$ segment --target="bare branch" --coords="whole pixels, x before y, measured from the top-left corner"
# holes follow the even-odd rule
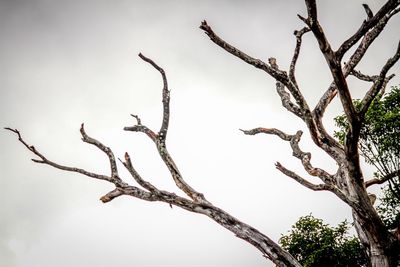
[[[129,154],[126,151],[125,156],[125,162],[123,162],[121,161],[126,168],[137,183],[143,187],[151,192],[156,191],[158,191],[158,189],[150,183],[142,179],[138,172],[135,169],[132,164]]]
[[[153,142],[156,142],[156,140],[158,136],[152,130],[145,126],[140,124],[137,125],[128,127],[124,127],[124,131],[142,132],[146,134]]]
[[[347,51],[355,44],[372,28],[376,26],[381,19],[391,13],[400,3],[398,0],[389,0],[386,4],[382,6],[380,10],[373,16],[372,12],[369,7],[365,3],[363,6],[368,16],[368,20],[364,21],[356,33],[355,33],[340,46],[336,53],[339,61]]]
[[[246,54],[230,44],[225,41],[218,36],[207,23],[205,20],[201,24],[200,29],[204,30],[205,32],[213,42],[228,52],[244,61],[249,64],[268,73],[272,77],[277,81],[285,85],[294,98],[301,109],[307,110],[309,109],[305,100],[300,91],[289,78],[286,72],[279,69],[275,58],[269,58],[269,65],[259,59],[256,59]],[[298,112],[292,112],[296,115],[298,115]]]
[[[383,30],[390,18],[394,15],[400,11],[400,8],[397,8],[388,14],[387,14],[376,24],[374,28],[367,32],[358,46],[343,69],[344,76],[347,77],[351,72],[358,64],[372,43],[380,34]],[[313,111],[313,115],[314,115],[318,124],[324,113],[326,108],[336,95],[337,93],[337,89],[336,85],[333,81],[328,89],[323,95],[316,106]],[[319,124],[317,127],[321,127]]]
[[[140,52],[139,56],[141,59],[150,64],[161,73],[163,81],[162,99],[163,107],[163,119],[161,127],[158,133],[158,138],[164,142],[165,142],[166,137],[168,129],[170,113],[169,102],[170,104],[170,92],[168,88],[168,85],[166,75],[164,70],[160,67],[152,60],[146,57],[142,54]],[[138,125],[140,125],[140,120],[138,120]]]
[[[132,115],[137,121],[137,125],[129,127],[124,127],[125,131],[143,132],[153,141],[157,148],[158,152],[169,171],[176,185],[188,196],[195,201],[201,203],[209,203],[205,198],[203,194],[193,189],[183,178],[175,163],[169,153],[168,153],[165,140],[168,129],[169,117],[170,117],[169,100],[170,99],[166,76],[164,70],[160,67],[152,60],[139,53],[140,58],[149,63],[162,74],[164,84],[163,91],[163,121],[159,132],[156,134],[146,126],[141,124],[141,121],[137,115]],[[123,163],[130,172],[134,179],[142,186],[150,191],[155,191],[156,189],[153,185],[143,180],[135,170],[129,160],[129,155],[125,154],[126,162]]]
[[[386,78],[386,74],[395,63],[397,63],[400,58],[400,41],[399,41],[395,55],[387,60],[387,61],[381,70],[379,77],[375,80],[374,84],[364,97],[361,103],[361,109],[359,113],[362,117],[367,111],[372,102],[382,89],[382,87],[386,86],[388,79],[393,78],[392,74],[390,77]]]
[[[281,99],[282,104],[286,109],[294,114],[300,118],[303,118],[304,116],[302,110],[295,104],[290,100],[290,94],[285,90],[285,86],[280,82],[277,81],[276,84],[276,90]]]
[[[100,198],[100,200],[104,203],[105,203],[109,202],[118,197],[122,195],[123,195],[123,193],[120,189],[116,188]]]
[[[248,135],[255,135],[260,133],[277,135],[278,136],[282,139],[286,141],[290,141],[292,137],[292,135],[289,135],[275,128],[268,128],[258,127],[260,128],[255,128],[250,130],[246,130],[238,129],[241,131],[245,134]]]
[[[82,140],[87,143],[91,144],[95,146],[104,152],[108,157],[110,162],[111,172],[111,177],[115,179],[120,180],[118,173],[118,171],[114,155],[111,149],[103,144],[97,140],[87,135],[84,129],[84,125],[82,122],[80,130],[82,136]]]
[[[394,178],[395,177],[400,176],[400,170],[396,170],[388,174],[383,177],[379,178],[374,178],[369,180],[365,182],[365,186],[368,187],[372,185],[378,184],[382,184]]]
[[[374,82],[378,77],[379,76],[375,75],[372,76],[364,74],[359,71],[355,70],[353,70],[350,72],[350,76],[351,75],[357,78],[362,81],[370,82]]]
[[[374,16],[372,11],[367,4],[363,3],[365,4],[362,4],[363,7],[367,15],[368,20],[372,19],[373,17]]]
[[[212,29],[207,23],[206,21],[202,21],[200,28],[206,33],[213,42],[228,52],[237,57],[241,59],[247,63],[266,72],[274,78],[279,81],[285,84],[289,81],[286,73],[280,70],[271,67],[267,64],[261,60],[251,57],[223,40],[217,35],[216,35]]]
[[[290,65],[289,76],[290,80],[294,83],[297,88],[298,86],[295,76],[295,70],[296,64],[298,59],[302,41],[302,37],[305,33],[310,31],[311,30],[307,27],[303,27],[300,31],[295,31],[294,34],[296,37],[296,45],[293,57]]]
[[[114,180],[109,176],[103,175],[102,175],[87,171],[86,170],[74,167],[70,167],[58,164],[50,160],[49,160],[43,155],[33,146],[28,144],[23,140],[22,136],[18,130],[17,129],[13,129],[6,127],[5,129],[13,132],[18,135],[18,140],[30,151],[40,158],[40,160],[34,159],[31,160],[35,162],[35,163],[39,163],[48,165],[58,169],[66,171],[79,173],[89,177],[101,180],[110,181]]]
[[[306,22],[309,28],[310,28],[318,42],[321,51],[324,56],[327,63],[340,96],[341,101],[348,121],[350,125],[350,130],[357,122],[357,116],[352,102],[352,98],[343,72],[340,65],[340,59],[336,55],[332,49],[329,42],[326,37],[324,32],[318,21],[317,16],[317,11],[316,4],[315,0],[305,0],[306,3],[308,15]]]
[[[311,183],[305,179],[301,177],[294,172],[287,169],[278,162],[276,164],[276,168],[284,174],[289,177],[293,179],[302,185],[314,191],[331,191],[330,187],[328,185],[324,184],[315,184]]]
[[[273,128],[265,128],[259,127],[261,128],[257,128],[250,130],[241,130],[247,135],[253,135],[261,133],[270,134],[279,136],[282,140],[290,142],[293,154],[296,158],[300,159],[304,168],[310,175],[318,177],[325,183],[328,185],[332,184],[333,180],[331,175],[325,171],[319,168],[314,168],[311,164],[310,159],[311,161],[311,153],[307,153],[302,151],[298,145],[303,132],[299,131],[294,135],[290,135],[283,132],[277,129]]]
[[[131,114],[131,116],[135,118],[137,122],[136,126],[137,125],[141,125],[141,120],[138,115]]]

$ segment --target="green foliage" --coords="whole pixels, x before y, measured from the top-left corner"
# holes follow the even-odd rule
[[[394,195],[394,190],[391,190],[389,186],[386,186],[383,191],[383,195],[380,199],[381,203],[380,204],[377,208],[378,212],[381,216],[382,219],[385,224],[389,229],[394,228],[399,225],[400,225],[400,199]],[[399,183],[399,180],[395,182]]]
[[[365,120],[361,128],[359,146],[361,155],[365,158],[366,162],[376,167],[375,177],[381,178],[390,173],[400,169],[400,87],[392,87],[391,91],[385,95],[377,98],[372,103],[365,116]],[[397,176],[390,180],[383,191],[383,197],[380,198],[381,202],[378,208],[379,213],[387,226],[391,228],[393,226],[400,223],[400,178]],[[335,118],[335,121],[340,130],[334,133],[342,144],[343,143],[349,126],[345,114]],[[362,101],[356,100],[354,103],[357,110],[360,106]]]
[[[399,169],[400,163],[400,138],[400,87],[392,87],[392,91],[380,98],[375,99],[372,103],[365,116],[365,120],[361,128],[360,135],[360,151],[368,163],[374,165],[377,169],[376,176],[381,177]],[[335,121],[340,130],[335,132],[335,137],[337,137],[341,143],[344,143],[345,136],[349,126],[345,114],[335,118]],[[354,103],[357,110],[361,106],[361,100],[355,100]]]
[[[293,255],[303,266],[308,267],[320,266],[329,267],[343,267],[366,266],[367,258],[363,249],[357,238],[348,235],[349,225],[345,220],[336,227],[331,227],[323,222],[321,219],[314,218],[311,214],[300,218],[293,226],[288,235],[283,235],[279,241],[283,248]]]

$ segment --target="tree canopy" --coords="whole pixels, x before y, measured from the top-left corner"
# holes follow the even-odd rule
[[[288,234],[282,236],[279,241],[283,248],[290,252],[304,267],[341,267],[366,266],[367,258],[362,246],[356,237],[350,236],[348,232],[350,225],[347,221],[342,222],[336,227],[332,227],[327,224],[324,224],[322,220],[314,217],[310,214],[299,219],[292,227]]]
[[[372,103],[365,115],[365,120],[361,127],[359,147],[361,154],[369,164],[373,165],[376,169],[374,174],[375,178],[378,183],[388,181],[388,185],[384,188],[382,197],[380,198],[381,202],[377,208],[384,222],[390,228],[400,225],[400,141],[400,87],[393,86],[390,91],[385,94],[382,92]],[[348,129],[349,125],[344,114],[335,118],[335,121],[340,130],[335,132],[335,136],[344,144],[345,133]],[[358,109],[361,105],[361,100],[355,100],[354,103]]]

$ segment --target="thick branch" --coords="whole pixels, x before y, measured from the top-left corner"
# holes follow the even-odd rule
[[[345,76],[342,71],[340,64],[340,59],[336,55],[332,49],[329,42],[326,37],[324,32],[318,21],[317,16],[317,11],[316,4],[315,0],[305,0],[306,4],[308,13],[308,18],[306,19],[306,23],[313,33],[318,42],[321,51],[324,56],[327,63],[340,96],[341,101],[348,121],[350,125],[350,130],[357,122],[357,116],[352,102],[352,98],[346,81]],[[355,133],[354,137],[357,137],[357,133]]]
[[[400,11],[400,8],[396,8],[395,10],[386,15],[376,24],[374,28],[367,33],[365,35],[355,51],[352,55],[349,60],[345,65],[343,69],[344,76],[347,77],[358,64],[370,46],[383,30],[390,18],[394,15]],[[317,123],[320,124],[321,119],[323,116],[326,109],[329,104],[337,94],[337,89],[336,85],[333,81],[329,87],[320,99],[313,111],[313,113],[316,118]]]
[[[292,102],[290,98],[290,94],[285,90],[285,85],[280,82],[277,81],[276,84],[276,90],[281,99],[282,104],[286,109],[294,114],[300,118],[303,118],[304,116],[302,110],[297,105]]]

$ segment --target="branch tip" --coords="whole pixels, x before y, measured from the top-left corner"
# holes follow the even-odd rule
[[[141,120],[138,115],[130,114],[132,117],[136,119],[137,123],[137,125],[142,125],[141,122]]]

